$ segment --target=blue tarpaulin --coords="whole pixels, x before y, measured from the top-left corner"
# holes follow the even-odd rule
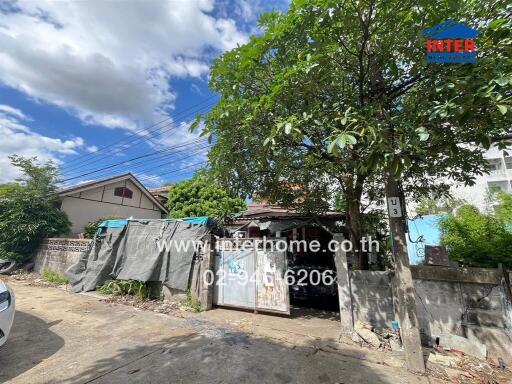
[[[175,219],[156,219],[152,220],[136,219],[116,219],[106,220],[102,222],[99,226],[96,234],[99,235],[105,232],[106,228],[124,228],[128,223],[128,221],[138,221],[143,222],[152,221],[175,222],[185,222],[190,224],[203,225],[207,225],[209,218],[205,216],[201,217],[194,217]]]

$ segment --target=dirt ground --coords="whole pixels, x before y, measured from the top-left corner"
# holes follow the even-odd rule
[[[163,314],[127,305],[123,305],[94,294],[75,294],[47,284],[10,280],[9,284],[14,289],[17,302],[15,322],[9,340],[0,351],[0,383],[280,383],[437,383],[442,381],[437,378],[412,375],[405,370],[402,357],[389,351],[378,351],[362,348],[348,339],[340,338],[338,317],[336,313],[299,309],[294,310],[291,317],[250,313],[236,310],[220,309],[199,313],[176,310]]]

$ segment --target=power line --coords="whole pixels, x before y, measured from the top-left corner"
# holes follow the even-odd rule
[[[144,136],[151,132],[151,128],[155,127],[166,121],[173,120],[184,113],[193,109],[203,104],[208,103],[215,98],[215,96],[211,96],[206,99],[183,110],[177,113],[149,126],[136,131],[127,136],[126,136],[121,139],[99,148],[99,149],[87,155],[78,157],[67,162],[67,164],[74,164],[77,160],[81,160],[87,157],[94,157],[100,152],[112,147],[134,136],[139,136],[140,133],[144,132]],[[199,109],[203,109],[205,107],[210,107],[210,105],[206,105],[208,106],[203,106]]]
[[[109,158],[114,154],[118,153],[121,151],[126,149],[135,144],[135,142],[144,140],[144,137],[137,137],[132,140],[126,143],[121,147],[106,155],[95,159],[93,158],[84,160],[76,164],[70,168],[66,169],[66,165],[62,171],[69,172],[74,171],[85,168],[89,165],[96,162],[104,159]],[[159,128],[151,133],[155,133],[171,125],[171,127],[162,131],[158,133],[162,134],[176,129],[179,127],[173,125],[173,122],[171,122]],[[196,114],[202,110],[200,109],[209,108],[215,104],[205,106],[198,110],[196,110],[191,114]],[[95,152],[96,157],[99,154]]]
[[[153,159],[153,161],[139,163],[132,166],[126,170],[133,173],[134,168],[139,172],[143,172],[160,168],[168,165],[177,163],[201,153],[206,149],[208,149],[212,146],[208,145],[203,145],[202,147],[198,148],[194,151],[189,153],[185,156],[175,157],[178,153],[186,152],[190,149],[186,148],[171,154],[169,154],[164,157],[160,159]],[[96,177],[102,177],[111,174],[110,170],[100,172],[94,176]],[[151,163],[160,162],[163,160],[167,160],[172,158],[172,161],[165,162],[160,164],[156,164],[149,166]]]
[[[200,138],[191,141],[182,143],[165,149],[148,153],[126,160],[120,162],[112,165],[107,166],[94,170],[87,172],[77,176],[72,177],[62,180],[63,183],[67,181],[76,179],[106,170],[122,164],[125,164],[131,161],[149,157],[162,152],[167,151],[173,148],[179,148],[190,144],[197,143],[204,138]]]
[[[166,175],[177,172],[192,168],[192,167],[200,165],[206,165],[207,163],[207,161],[200,161],[202,162],[195,163],[179,169],[171,170],[171,171],[160,174],[157,174],[149,176],[142,176],[139,178],[148,180],[154,179],[156,180],[160,176]]]
[[[139,161],[134,157],[123,161],[112,163],[105,164],[105,167],[109,166],[114,167],[125,164],[133,165],[137,165],[141,163],[146,164],[153,162],[153,160],[160,160],[163,158],[170,157],[177,153],[188,150],[186,147],[181,150],[177,151],[174,149],[184,147],[195,145],[202,145],[208,141],[204,138],[198,137],[186,142],[177,143],[169,147],[162,148],[161,150],[156,151],[148,152],[142,155],[151,155],[146,157],[152,157],[152,160],[148,161],[145,157]],[[66,177],[72,177],[90,170],[86,169],[82,170],[71,171],[65,172]]]

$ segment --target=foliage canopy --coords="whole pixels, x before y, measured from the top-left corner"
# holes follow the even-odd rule
[[[15,155],[10,157],[12,164],[21,170],[23,174],[22,178],[17,180],[16,186],[0,198],[0,258],[21,262],[29,260],[34,254],[42,241],[45,237],[69,233],[70,223],[66,214],[59,209],[60,199],[57,193],[57,185],[58,171],[54,164],[50,161],[45,164],[38,164],[36,158],[25,158]]]
[[[512,233],[507,230],[503,222],[491,215],[482,213],[475,207],[470,205],[465,205],[458,209],[454,215],[449,215],[444,217],[440,220],[441,238],[441,243],[448,248],[450,259],[458,262],[464,266],[485,267],[497,267],[500,262],[512,268]]]
[[[231,195],[214,181],[207,172],[201,171],[195,174],[191,179],[179,182],[172,187],[168,195],[167,207],[169,211],[169,218],[179,218],[199,216],[206,216],[220,218],[227,218],[246,209],[246,205],[243,199]]]
[[[370,0],[356,2],[333,0],[294,0],[287,13],[267,13],[259,21],[265,33],[251,38],[248,43],[224,54],[214,62],[209,86],[221,95],[219,102],[205,118],[205,134],[215,136],[216,142],[208,156],[213,170],[224,186],[240,195],[258,195],[285,206],[294,206],[312,212],[324,211],[339,191],[345,197],[349,228],[355,244],[363,233],[361,202],[364,196],[374,201],[382,196],[382,176],[387,173],[402,180],[404,191],[423,195],[448,177],[471,185],[475,175],[488,171],[483,155],[492,138],[504,136],[511,126],[511,28],[506,1],[496,1],[491,8],[485,2],[420,0],[415,2]],[[444,21],[446,15],[457,15],[458,20],[477,27],[480,33],[477,39],[479,58],[476,64],[426,64],[424,39],[421,31]]]

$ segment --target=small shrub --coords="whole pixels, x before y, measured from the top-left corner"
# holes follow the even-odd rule
[[[123,295],[130,295],[135,296],[138,300],[142,301],[149,298],[149,290],[147,284],[143,282],[135,280],[109,280],[101,286],[96,289],[102,294]]]
[[[47,269],[44,269],[41,275],[43,280],[47,281],[48,282],[60,284],[66,284],[70,281],[65,276],[60,274],[56,272],[51,271]]]
[[[200,301],[195,298],[192,293],[190,289],[189,289],[186,294],[186,298],[184,300],[182,304],[192,309],[196,312],[200,312],[201,310],[201,306]]]
[[[119,218],[114,216],[109,216],[109,217],[97,219],[98,220],[87,223],[84,227],[84,237],[89,239],[93,239],[101,223],[106,220],[114,220]]]

